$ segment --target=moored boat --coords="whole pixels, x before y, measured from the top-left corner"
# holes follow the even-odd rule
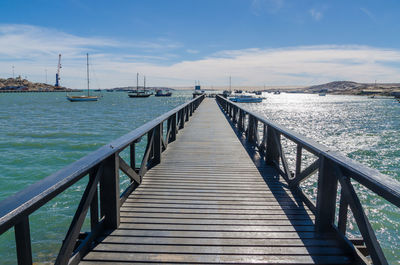
[[[168,91],[165,91],[161,89],[158,89],[156,92],[155,96],[158,97],[168,97],[172,96],[172,92]]]
[[[129,97],[134,98],[143,98],[151,96],[152,94],[145,91],[135,91],[133,92],[129,92],[128,95]]]
[[[67,98],[68,100],[72,102],[87,101],[97,101],[98,99],[98,97],[96,96],[83,96],[85,95],[79,96],[72,96],[68,95]]]
[[[151,96],[153,94],[150,92],[146,91],[145,87],[146,81],[145,76],[144,78],[144,83],[143,90],[139,90],[139,82],[138,77],[139,79],[139,73],[137,73],[137,82],[136,91],[132,91],[128,93],[128,96],[131,98],[146,98]]]
[[[76,102],[93,101],[97,101],[98,99],[98,97],[96,96],[90,96],[89,87],[89,62],[88,53],[87,55],[87,97],[86,95],[74,96],[67,95],[67,100],[69,100],[71,102]]]
[[[241,94],[243,95],[236,95],[232,97],[227,98],[233,102],[242,103],[258,103],[262,102],[263,98],[257,97],[251,95],[247,95]]]

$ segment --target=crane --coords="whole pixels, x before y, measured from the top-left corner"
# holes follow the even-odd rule
[[[60,74],[61,64],[61,54],[59,54],[58,64],[56,76],[56,80],[55,87],[59,87]]]

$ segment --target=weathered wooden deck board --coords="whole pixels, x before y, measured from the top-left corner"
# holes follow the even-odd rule
[[[189,122],[179,134],[177,140],[169,145],[167,150],[163,153],[162,162],[147,173],[142,184],[125,202],[121,208],[121,223],[119,228],[108,235],[104,235],[102,241],[82,260],[81,264],[222,264],[344,264],[352,262],[334,240],[320,236],[314,232],[314,216],[289,190],[286,185],[278,181],[274,176],[274,170],[266,166],[260,168],[256,167],[213,99],[205,99]]]

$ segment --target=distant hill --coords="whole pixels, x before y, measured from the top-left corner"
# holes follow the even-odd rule
[[[351,81],[336,81],[332,82],[319,85],[316,85],[300,89],[302,92],[311,93],[318,93],[323,91],[327,93],[334,94],[353,94],[357,95],[370,94],[391,95],[396,92],[400,91],[400,83],[359,83]]]

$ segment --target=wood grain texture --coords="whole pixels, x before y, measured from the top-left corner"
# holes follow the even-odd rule
[[[216,103],[214,99],[205,99],[173,143],[168,144],[168,148],[162,155],[161,163],[147,172],[142,183],[129,197],[121,207],[120,212],[121,219],[119,228],[102,237],[101,242],[82,260],[81,264],[258,264],[351,264],[352,260],[333,239],[315,232],[315,218],[298,197],[292,194],[287,186],[274,177],[274,170],[267,165],[257,168],[240,142]]]

